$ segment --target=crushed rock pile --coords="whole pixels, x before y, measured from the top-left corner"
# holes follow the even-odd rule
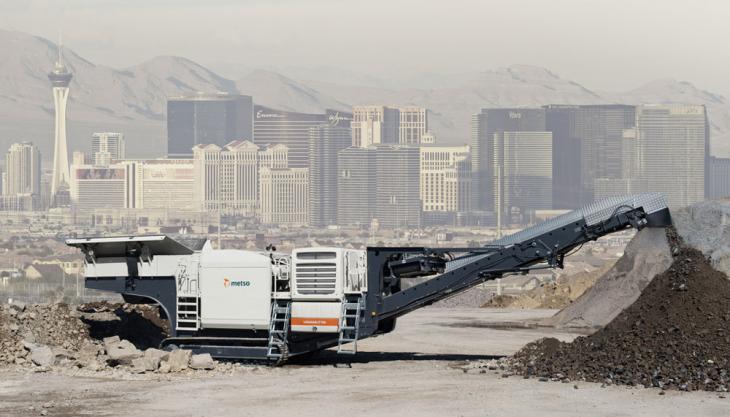
[[[502,295],[496,296],[481,306],[486,308],[557,309],[566,307],[579,297],[588,289],[592,287],[598,278],[606,273],[612,266],[614,262],[610,262],[595,270],[582,272],[558,277],[554,282],[544,284],[517,295]]]
[[[549,337],[527,345],[512,357],[512,369],[523,375],[565,380],[583,380],[606,383],[685,390],[728,391],[730,380],[730,282],[725,274],[716,270],[699,250],[683,245],[671,229],[668,234],[674,257],[671,266],[652,280],[642,292],[639,298],[602,329],[587,337],[579,337],[569,344]]]
[[[187,370],[215,369],[216,363],[209,354],[195,355],[186,350],[164,351],[155,348],[167,333],[167,321],[162,319],[156,306],[106,303],[102,302],[81,305],[75,308],[64,304],[25,305],[21,303],[0,306],[0,366],[13,366],[41,371],[57,368],[76,368],[90,371],[125,370],[134,373],[156,372],[161,373],[179,372]]]
[[[672,262],[672,254],[664,229],[658,228],[645,228],[637,233],[625,249],[624,254],[608,271],[598,278],[593,286],[588,289],[572,303],[552,317],[543,321],[542,325],[568,328],[573,327],[598,329],[609,323],[622,311],[636,301],[642,291],[649,283],[653,277],[667,270]]]

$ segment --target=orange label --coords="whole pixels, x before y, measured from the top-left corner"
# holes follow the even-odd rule
[[[294,326],[335,326],[335,327],[339,326],[339,318],[309,318],[291,317],[291,325]]]

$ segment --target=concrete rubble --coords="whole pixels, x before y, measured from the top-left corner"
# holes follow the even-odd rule
[[[210,370],[215,368],[215,362],[209,353],[204,354],[192,355],[189,366],[193,369],[201,369]]]
[[[165,351],[155,348],[167,332],[154,307],[98,303],[73,307],[63,304],[26,305],[19,302],[8,305],[0,305],[0,366],[11,366],[38,371],[46,371],[54,369],[79,369],[93,372],[122,371],[130,374],[153,373],[177,373],[214,370],[219,367],[209,354],[194,355],[188,350]],[[130,335],[132,340],[121,338],[118,334]]]

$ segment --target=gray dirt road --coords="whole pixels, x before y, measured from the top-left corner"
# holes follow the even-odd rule
[[[464,373],[458,366],[468,360],[479,360],[512,353],[531,340],[547,335],[569,340],[576,334],[556,332],[550,329],[497,329],[485,326],[497,322],[503,323],[544,317],[554,312],[542,310],[515,311],[474,309],[424,309],[402,318],[395,333],[361,342],[356,358],[340,357],[328,351],[307,363],[298,363],[280,368],[247,367],[228,375],[198,374],[166,380],[158,376],[131,381],[114,378],[93,378],[50,373],[41,374],[0,371],[0,416],[39,416],[45,403],[48,416],[107,415],[156,416],[361,416],[690,416],[728,416],[730,401],[712,393],[696,392],[689,393],[669,392],[660,396],[657,389],[606,387],[589,383],[567,384],[524,379],[517,377],[503,378],[497,374]]]

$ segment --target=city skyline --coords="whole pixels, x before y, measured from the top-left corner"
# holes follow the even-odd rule
[[[232,215],[254,215],[272,221],[323,224],[342,221],[339,212],[326,215],[328,221],[318,221],[309,201],[321,205],[324,200],[335,198],[337,206],[343,205],[335,183],[324,187],[321,171],[345,179],[366,160],[352,159],[353,165],[343,170],[339,165],[343,147],[365,148],[372,167],[360,179],[372,183],[372,192],[363,192],[362,182],[352,190],[351,198],[366,225],[368,218],[390,228],[421,225],[422,213],[430,211],[468,214],[486,212],[497,213],[498,224],[504,221],[528,222],[534,210],[571,209],[603,197],[657,189],[669,193],[670,205],[684,205],[699,201],[711,192],[713,164],[720,166],[725,160],[710,157],[708,121],[704,106],[549,105],[538,108],[484,108],[472,117],[471,164],[458,168],[455,161],[440,165],[430,178],[423,150],[442,143],[430,143],[421,147],[421,136],[428,134],[428,109],[415,106],[354,106],[351,114],[328,110],[320,115],[286,112],[258,105],[250,95],[198,94],[168,97],[167,140],[174,153],[167,152],[170,163],[180,156],[214,162],[203,169],[196,168],[190,179],[207,184],[204,189],[197,185],[190,202],[182,201],[177,209],[225,211],[222,207],[237,203],[239,197],[223,197],[221,189],[236,193],[242,183],[250,183],[245,211],[233,210]],[[69,204],[82,209],[145,209],[140,200],[134,159],[126,160],[124,133],[103,132],[92,134],[91,154],[75,152]],[[64,144],[64,114],[70,76],[62,62],[60,53],[50,78],[54,83],[54,96],[57,104],[56,147]],[[225,154],[248,143],[257,156],[242,158],[256,168],[247,175],[235,164],[229,174],[222,174],[225,160],[240,161],[240,156],[200,159],[199,150],[219,152],[225,144]],[[316,150],[317,127],[348,129],[339,134],[345,140],[349,131],[352,141]],[[689,155],[694,159],[684,168],[679,182],[664,179],[667,158],[674,160]],[[65,175],[58,161],[64,155],[56,149],[51,178],[50,201],[54,204],[54,183]],[[273,200],[268,190],[285,190],[296,183],[300,201],[287,203],[288,191]],[[283,148],[284,166],[261,166],[278,146]],[[312,166],[319,166],[317,186],[323,190],[314,190],[309,181]],[[400,193],[403,183],[388,192],[391,177],[410,185]],[[530,169],[546,161],[540,154],[549,155],[547,169]],[[463,190],[472,192],[467,204],[454,202],[463,198]],[[439,215],[422,219],[439,222],[452,218]],[[300,210],[291,216],[273,209],[278,208]],[[415,164],[413,169],[391,171],[402,164]],[[467,166],[472,178],[458,178]],[[424,197],[436,193],[440,194],[438,202]],[[650,120],[642,115],[655,113],[662,116]],[[561,190],[568,190],[576,196],[565,198]],[[107,189],[116,180],[118,191]],[[438,186],[432,181],[443,181],[448,176],[448,182]],[[449,192],[437,191],[448,183]],[[193,144],[188,157],[183,150]],[[531,145],[540,141],[540,150]],[[337,212],[332,201],[326,204]],[[146,162],[137,160],[142,170]]]
[[[72,85],[73,110],[68,113],[67,132],[69,151],[88,149],[83,139],[94,132],[104,130],[123,131],[127,138],[130,157],[155,158],[166,154],[165,131],[159,120],[166,118],[165,98],[197,92],[240,94],[256,96],[256,104],[288,112],[320,113],[328,109],[347,111],[360,104],[408,105],[415,104],[430,110],[429,128],[442,143],[456,145],[469,143],[469,116],[484,107],[537,107],[549,104],[676,104],[705,104],[713,122],[710,126],[713,156],[730,156],[730,102],[715,90],[707,91],[689,82],[657,79],[632,91],[600,91],[593,85],[579,83],[552,68],[516,65],[468,74],[448,80],[431,79],[421,88],[408,88],[406,82],[386,87],[359,85],[360,81],[355,75],[343,81],[324,69],[315,73],[326,82],[310,80],[305,74],[288,74],[264,70],[255,70],[238,78],[226,78],[201,64],[182,57],[161,56],[131,67],[111,69],[77,53],[65,43],[64,61],[74,74]],[[53,153],[46,127],[49,121],[46,74],[57,58],[57,44],[52,40],[34,37],[27,34],[0,30],[0,46],[6,49],[6,62],[0,69],[0,76],[8,81],[0,85],[0,148],[18,140],[31,140],[39,146],[46,162],[51,162]]]
[[[587,103],[571,104],[560,99],[542,104],[500,105],[487,98],[477,98],[481,111],[461,108],[458,120],[471,119],[469,140],[455,146],[448,132],[467,129],[466,123],[452,124],[446,135],[431,130],[432,120],[444,125],[443,114],[428,107],[429,98],[355,101],[329,103],[334,106],[306,113],[289,109],[260,103],[256,86],[234,85],[210,72],[202,75],[186,61],[190,74],[165,78],[177,89],[163,89],[166,112],[158,115],[142,110],[165,128],[166,158],[136,158],[126,154],[127,130],[104,128],[91,134],[91,153],[74,151],[70,170],[66,130],[66,110],[70,90],[89,91],[71,82],[84,82],[87,76],[77,55],[66,65],[59,40],[57,58],[48,77],[52,83],[55,114],[55,136],[49,195],[44,197],[40,186],[35,187],[35,201],[50,201],[50,207],[67,207],[89,213],[104,210],[155,210],[216,214],[247,221],[293,226],[351,224],[374,228],[410,228],[433,224],[528,224],[542,211],[574,209],[602,198],[635,192],[662,191],[675,208],[702,200],[723,181],[724,158],[711,158],[710,123],[705,105],[690,103],[616,104],[596,96]],[[556,79],[548,70],[516,67],[501,74],[517,83],[509,88],[519,92],[523,76]],[[18,209],[21,193],[10,188],[2,207]],[[22,176],[19,165],[6,168],[6,178]],[[204,81],[197,89],[185,79],[190,76]],[[665,172],[672,165],[679,178],[666,179]],[[170,196],[172,188],[189,199]],[[72,100],[72,110],[86,100]],[[42,153],[35,148],[36,168]],[[149,85],[131,90],[146,92]]]

